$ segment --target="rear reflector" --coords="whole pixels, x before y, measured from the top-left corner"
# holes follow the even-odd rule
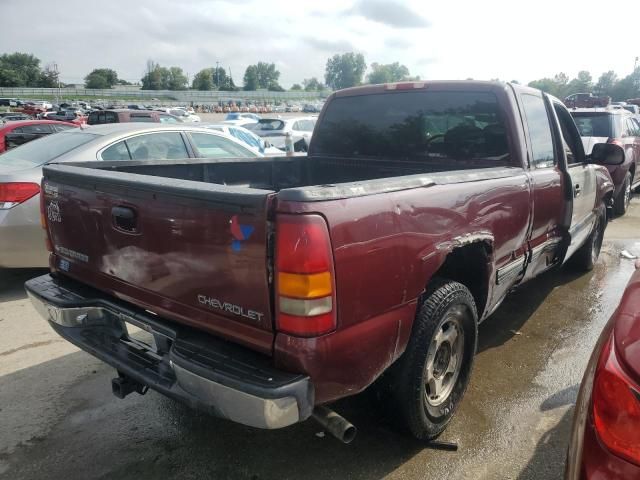
[[[635,464],[640,466],[640,396],[634,383],[622,368],[616,356],[613,337],[604,345],[595,375],[592,397],[593,407],[593,418],[596,431],[603,444],[613,453]]]
[[[31,198],[40,192],[40,187],[37,183],[17,182],[11,183],[0,183],[0,209],[9,209]]]
[[[276,289],[278,297],[277,306],[276,324],[279,331],[296,336],[310,337],[325,334],[336,329],[336,318],[334,304],[333,258],[328,229],[325,220],[320,215],[289,215],[281,214],[276,218]]]
[[[282,272],[278,274],[279,293],[282,295],[295,298],[316,298],[331,295],[332,291],[331,276],[330,272],[326,272],[315,274],[295,274]]]

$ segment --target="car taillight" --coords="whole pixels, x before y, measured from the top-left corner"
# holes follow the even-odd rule
[[[616,138],[609,138],[607,142],[608,143],[617,145],[623,148],[624,148],[624,145],[622,141]]]
[[[317,215],[284,215],[277,216],[276,241],[276,283],[277,307],[276,324],[279,331],[296,336],[307,337],[317,336],[330,332],[336,328],[334,284],[334,269],[331,245],[327,225],[323,218]]]
[[[622,368],[616,356],[613,335],[609,340],[605,345],[601,354],[595,376],[592,397],[594,426],[601,441],[611,452],[640,466],[640,396],[634,383]]]
[[[37,183],[17,182],[13,182],[11,183],[0,183],[0,209],[9,209],[31,198],[40,192],[40,187]]]

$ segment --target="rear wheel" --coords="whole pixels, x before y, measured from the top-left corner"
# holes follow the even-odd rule
[[[616,215],[620,216],[625,214],[628,208],[630,201],[632,192],[631,187],[632,178],[630,172],[627,172],[623,185],[622,189],[616,198],[614,204],[614,211]]]
[[[390,382],[395,405],[407,428],[417,439],[434,439],[446,428],[463,396],[468,384],[477,344],[477,313],[473,297],[465,286],[457,282],[439,279],[433,281],[416,317],[410,341],[404,354],[392,368]]]
[[[573,259],[573,264],[578,270],[589,271],[593,269],[598,259],[602,244],[607,221],[606,206],[602,204],[598,212],[594,226],[591,233],[586,241],[575,253]]]

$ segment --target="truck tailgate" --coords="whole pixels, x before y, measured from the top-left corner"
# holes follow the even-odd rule
[[[69,276],[173,320],[196,326],[270,353],[273,337],[273,330],[269,274],[268,213],[273,191],[231,187],[207,183],[71,166],[50,165],[44,168],[43,192],[45,212],[56,263],[55,268]]]

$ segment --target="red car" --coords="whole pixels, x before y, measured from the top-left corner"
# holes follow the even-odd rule
[[[640,262],[636,262],[636,270],[629,283],[619,305],[604,330],[596,346],[586,370],[576,405],[567,462],[566,480],[586,479],[627,480],[640,478]]]
[[[4,125],[0,124],[0,153],[28,142],[44,136],[66,130],[70,128],[76,128],[79,126],[72,123],[46,120],[28,120],[24,121],[17,121],[9,122]]]

